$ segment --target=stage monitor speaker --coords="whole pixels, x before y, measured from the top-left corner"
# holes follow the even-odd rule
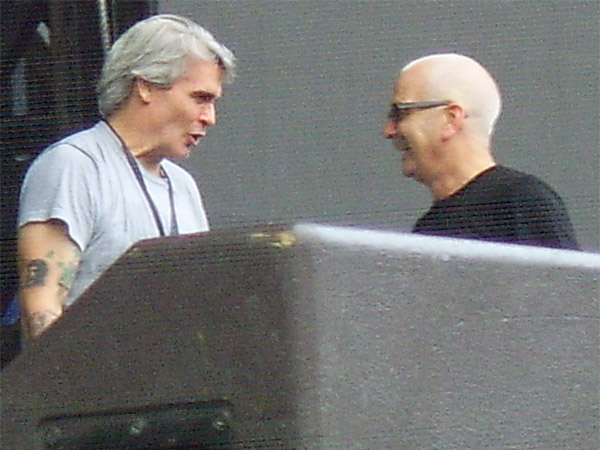
[[[132,247],[36,342],[30,345],[2,373],[2,449],[66,448],[74,442],[82,448],[106,438],[107,448],[157,448],[195,441],[197,448],[359,448],[598,448],[599,331],[600,255],[576,252],[307,224],[286,227],[258,227],[144,241]]]

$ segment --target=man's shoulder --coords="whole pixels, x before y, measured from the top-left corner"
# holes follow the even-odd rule
[[[525,182],[532,179],[538,179],[534,175],[509,167],[501,165],[497,165],[484,174],[483,179],[494,182],[510,183],[521,182]]]
[[[480,202],[499,203],[503,204],[509,203],[516,207],[524,207],[529,208],[533,205],[537,205],[537,207],[549,209],[562,208],[564,203],[559,194],[546,182],[535,175],[504,166],[497,166],[482,178],[477,187],[471,190],[470,196],[478,198]]]
[[[107,146],[113,147],[116,141],[103,122],[99,122],[91,127],[71,134],[50,145],[42,154],[46,153],[50,153],[68,155],[79,154],[86,155],[93,159],[99,157]]]
[[[115,149],[115,143],[111,141],[110,136],[102,128],[99,123],[92,127],[72,134],[63,138],[52,144],[37,156],[27,171],[39,175],[44,173],[55,174],[59,172],[65,176],[69,173],[74,174],[80,171],[83,176],[89,176],[91,171],[100,171],[103,167],[119,165],[121,156]]]
[[[556,196],[558,195],[552,187],[546,182],[537,176],[529,173],[506,167],[500,166],[500,179],[517,195],[521,194],[528,195],[540,194]]]
[[[489,171],[480,178],[481,184],[493,185],[496,189],[517,194],[523,192],[529,193],[540,192],[554,192],[550,185],[535,175],[505,166],[499,165]]]

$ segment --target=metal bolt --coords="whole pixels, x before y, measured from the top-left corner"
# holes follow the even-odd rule
[[[147,420],[142,417],[138,417],[140,418],[135,418],[131,425],[129,429],[129,433],[132,435],[140,435],[146,427],[148,425]]]
[[[217,418],[219,419],[214,420],[212,424],[213,428],[218,431],[224,431],[228,426],[227,420],[222,418]]]

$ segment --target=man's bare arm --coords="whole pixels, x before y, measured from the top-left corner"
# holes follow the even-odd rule
[[[70,289],[80,261],[80,249],[68,235],[66,225],[57,219],[44,222],[35,222],[24,225],[19,231],[17,244],[20,285],[19,296],[21,308],[21,321],[23,334],[26,340],[37,337],[62,315],[63,309],[63,302]]]

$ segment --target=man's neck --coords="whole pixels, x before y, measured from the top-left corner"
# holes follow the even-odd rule
[[[433,184],[430,188],[434,198],[437,201],[447,198],[455,194],[484,172],[496,166],[495,162],[492,158],[487,161],[483,161],[479,164],[470,166],[468,169],[464,168],[448,174]]]
[[[482,173],[497,165],[491,151],[490,137],[486,134],[472,132],[468,133],[464,130],[452,140],[448,140],[446,146],[441,149],[439,155],[442,159],[439,163],[440,171],[437,176],[429,186],[435,200],[438,201],[450,197],[462,189],[474,179]]]
[[[116,132],[128,151],[138,160],[143,167],[151,173],[157,176],[161,175],[160,164],[163,158],[156,155],[155,150],[148,142],[148,137],[150,134],[141,129],[137,123],[133,123],[124,116],[117,114],[107,120],[112,129]]]

